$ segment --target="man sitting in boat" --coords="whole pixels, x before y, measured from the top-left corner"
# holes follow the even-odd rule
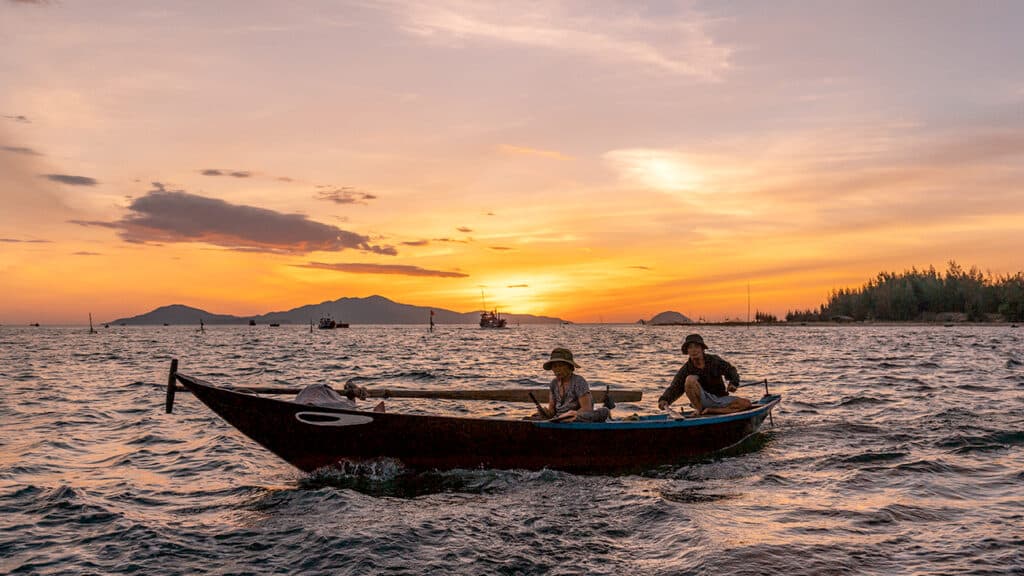
[[[346,382],[344,389],[345,395],[338,394],[330,385],[322,383],[309,385],[298,393],[294,401],[295,403],[332,408],[339,408],[351,410],[359,410],[355,400],[358,398],[365,401],[367,397],[367,391],[365,387],[357,385],[351,382]],[[385,412],[385,405],[383,400],[373,408],[373,412]]]
[[[551,353],[549,360],[543,364],[543,369],[553,371],[555,376],[550,385],[550,397],[546,417],[553,417],[560,421],[603,422],[609,418],[611,412],[605,407],[594,408],[592,395],[587,381],[573,371],[580,366],[574,361],[572,352],[565,348],[555,348]]]
[[[685,393],[697,416],[711,414],[726,414],[751,409],[751,402],[745,398],[728,395],[739,387],[740,379],[737,369],[719,356],[704,353],[707,348],[700,334],[691,334],[686,337],[682,346],[682,352],[688,355],[688,360],[679,370],[666,390],[659,399],[658,406],[662,411]],[[724,385],[727,379],[729,388]]]

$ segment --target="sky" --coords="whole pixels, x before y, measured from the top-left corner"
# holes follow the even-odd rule
[[[670,309],[706,321],[747,318],[748,307],[773,314],[819,306],[834,289],[859,286],[880,272],[958,263],[998,275],[1024,271],[1024,5],[1017,1],[527,2],[140,2],[0,0],[0,323],[84,323],[140,314],[174,302],[225,314],[252,315],[345,297],[380,295],[405,303],[467,312],[485,307],[584,322],[633,322]]]

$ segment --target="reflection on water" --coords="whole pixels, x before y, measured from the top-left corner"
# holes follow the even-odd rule
[[[553,471],[414,471],[388,460],[303,475],[236,432],[186,394],[179,395],[172,415],[163,414],[163,385],[170,358],[179,357],[182,371],[220,383],[289,386],[356,379],[370,388],[504,388],[547,384],[541,365],[555,346],[571,347],[592,385],[643,389],[643,402],[618,405],[617,415],[654,413],[656,399],[683,360],[678,347],[689,328],[573,325],[486,331],[468,327],[364,327],[311,333],[302,327],[250,328],[115,327],[90,336],[80,328],[0,328],[0,573],[159,572],[177,574],[243,572],[402,573],[767,573],[1020,573],[1024,543],[1024,335],[1008,327],[703,327],[703,337],[750,381],[768,378],[772,391],[785,395],[770,428],[725,454],[627,475],[579,476]],[[527,404],[390,399],[388,411],[518,417],[533,411]],[[757,398],[764,390],[753,386],[742,392]]]

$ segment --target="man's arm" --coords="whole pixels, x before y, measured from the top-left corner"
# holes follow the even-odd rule
[[[683,395],[685,388],[685,366],[677,372],[668,388],[663,393],[659,399],[658,403],[659,409],[663,409],[674,402]]]
[[[731,392],[736,390],[740,384],[740,376],[737,369],[732,364],[725,360],[721,359],[723,373],[728,383],[727,390]]]

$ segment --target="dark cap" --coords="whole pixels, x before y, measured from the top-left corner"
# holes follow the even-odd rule
[[[699,334],[690,334],[685,338],[684,342],[681,347],[683,354],[687,353],[687,349],[690,343],[694,343],[699,344],[702,348],[706,350],[708,348],[703,339]]]

